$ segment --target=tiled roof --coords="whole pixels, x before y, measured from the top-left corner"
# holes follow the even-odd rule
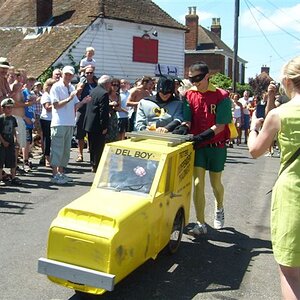
[[[216,49],[214,48],[222,49],[227,52],[232,53],[233,53],[233,50],[224,43],[219,37],[219,36],[207,29],[199,25],[198,32],[199,50],[201,50],[202,44],[209,44],[213,45],[211,49]]]
[[[94,0],[53,0],[53,7],[54,25],[88,25],[99,16],[101,9],[104,8],[104,17],[110,19],[115,19],[138,23],[161,26],[183,30],[187,30],[185,26],[179,23],[150,0],[104,0],[100,1]],[[4,31],[0,31],[1,46],[0,51],[0,56],[7,57],[11,64],[17,67],[21,67],[27,69],[29,74],[37,77],[53,63],[82,33],[87,27],[79,27],[81,28],[57,29],[53,29],[50,33],[46,33],[33,40],[24,40],[24,34],[16,30]],[[30,11],[33,0],[0,0],[0,11],[1,9],[0,24],[1,27],[17,26],[33,26],[35,16],[34,12]]]
[[[198,30],[198,45],[197,50],[206,50],[223,49],[225,54],[229,54],[234,55],[233,50],[222,41],[217,34],[199,25]],[[244,62],[248,62],[243,59],[239,57],[238,58],[238,59]]]

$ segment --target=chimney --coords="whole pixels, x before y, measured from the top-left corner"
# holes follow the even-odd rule
[[[34,26],[40,26],[44,25],[51,19],[52,15],[53,4],[53,0],[36,0],[32,1],[32,8],[33,10],[31,14],[37,18],[34,21]]]
[[[266,72],[269,76],[270,68],[265,65],[264,64],[261,68],[261,73],[265,72],[265,74]]]
[[[185,16],[186,24],[185,24],[188,28],[188,32],[185,33],[185,49],[188,50],[195,50],[197,49],[198,41],[198,24],[199,18],[197,14],[196,13],[196,7],[188,7],[189,11],[188,15]]]
[[[221,40],[221,31],[220,18],[212,18],[211,32],[215,33]]]
[[[100,18],[104,18],[105,16],[105,9],[104,0],[99,0],[99,16]]]

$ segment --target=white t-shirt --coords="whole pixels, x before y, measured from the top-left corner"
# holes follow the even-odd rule
[[[128,118],[129,112],[132,108],[131,107],[127,107],[127,100],[129,96],[129,91],[123,92],[121,89],[120,94],[121,102],[121,106],[122,108],[127,110],[127,113],[123,111],[118,112],[117,110],[117,117],[120,118]]]
[[[44,106],[45,103],[51,103],[50,93],[49,95],[49,93],[45,91],[42,96],[40,102],[42,106],[42,111],[40,117],[41,119],[51,121],[52,117],[52,113],[51,111],[47,111]]]
[[[53,106],[52,110],[52,114],[51,127],[58,126],[75,126],[75,111],[74,107],[80,100],[75,96],[71,101],[60,108],[56,109]],[[61,79],[53,85],[50,91],[50,96],[52,104],[68,98],[71,92],[75,90],[74,86],[70,84],[67,86],[63,83],[63,79]]]
[[[243,111],[244,115],[250,115],[250,112],[248,108],[247,107],[249,102],[248,101],[250,100],[245,100],[244,98],[240,98],[238,101],[242,104],[243,108]]]
[[[241,108],[238,104],[234,104],[234,108],[233,115],[234,118],[240,118],[241,116]]]
[[[91,60],[88,60],[86,57],[84,58],[80,61],[80,67],[85,67],[89,65],[93,66],[95,69],[96,65],[96,61],[92,58]]]

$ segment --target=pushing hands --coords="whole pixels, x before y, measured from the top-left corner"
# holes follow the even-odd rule
[[[163,127],[158,127],[157,129],[156,127],[156,132],[163,133],[167,133],[168,131],[169,130]]]

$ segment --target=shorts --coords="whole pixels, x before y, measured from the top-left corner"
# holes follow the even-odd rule
[[[249,129],[250,127],[250,115],[245,115],[244,113],[244,120],[243,124],[241,128],[245,130],[245,129]]]
[[[26,141],[30,143],[28,144],[32,144],[33,138],[32,134],[33,130],[32,128],[27,128],[26,131]]]
[[[23,118],[19,116],[15,116],[14,114],[14,116],[16,119],[18,126],[16,129],[17,142],[19,143],[21,149],[26,147],[26,127],[25,122]]]
[[[200,148],[195,150],[195,157],[194,166],[196,167],[200,167],[213,172],[222,172],[224,169],[226,159],[227,155],[227,147],[217,148],[203,147],[205,148]]]
[[[86,131],[83,128],[84,119],[85,115],[84,113],[77,112],[76,115],[76,123],[75,132],[74,134],[76,139],[81,140],[83,140],[84,139],[86,135]]]
[[[54,126],[56,127],[51,127],[51,147],[50,156],[51,166],[62,167],[67,167],[69,161],[71,148],[71,142],[74,130],[73,126]]]
[[[16,168],[16,158],[15,149],[15,145],[9,145],[8,147],[4,147],[0,146],[0,168],[6,167],[7,168]]]
[[[236,117],[238,118],[233,118],[234,123],[236,127],[237,128],[241,128],[242,124],[241,119],[241,117]]]
[[[123,133],[128,131],[129,121],[129,119],[127,118],[119,118],[118,121],[118,131],[119,133]]]

